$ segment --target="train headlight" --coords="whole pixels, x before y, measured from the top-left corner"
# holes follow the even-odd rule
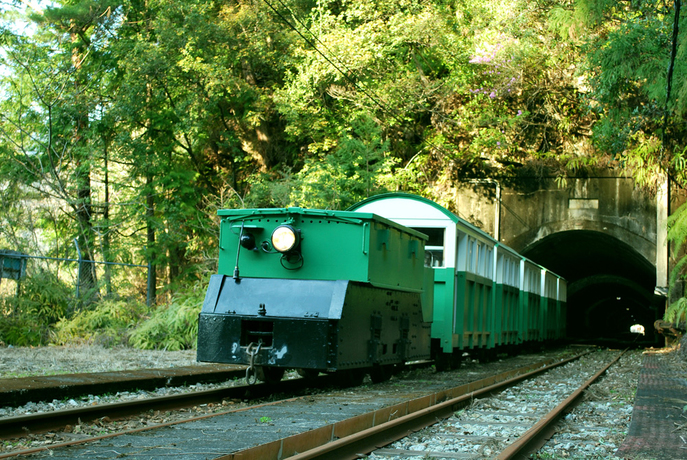
[[[299,232],[289,225],[279,225],[273,232],[271,238],[272,247],[282,253],[287,253],[295,249],[300,242],[300,237]]]

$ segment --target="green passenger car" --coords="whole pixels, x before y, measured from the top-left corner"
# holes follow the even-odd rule
[[[496,319],[494,323],[494,347],[505,347],[523,344],[520,331],[521,317],[522,313],[520,307],[520,266],[521,256],[508,247],[498,244],[495,251],[496,257],[494,313]]]
[[[377,214],[428,235],[426,263],[434,269],[434,312],[432,324],[432,339],[433,355],[439,368],[457,367],[464,352],[472,353],[481,359],[489,359],[500,349],[565,336],[565,280],[547,271],[496,240],[486,233],[458,217],[439,204],[419,196],[402,193],[391,193],[375,196],[353,206],[350,210]]]

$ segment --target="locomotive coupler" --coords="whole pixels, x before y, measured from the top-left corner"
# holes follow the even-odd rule
[[[258,341],[257,347],[252,341],[248,346],[246,352],[249,357],[249,366],[246,370],[246,382],[250,385],[254,385],[257,381],[257,373],[254,362],[256,357],[259,352],[262,345],[262,341]]]

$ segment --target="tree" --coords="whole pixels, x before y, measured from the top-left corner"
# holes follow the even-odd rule
[[[599,2],[577,1],[568,13],[570,17],[576,19],[576,27],[586,28],[591,36],[584,44],[585,57],[583,71],[589,86],[588,103],[599,119],[594,128],[594,141],[598,149],[612,156],[620,166],[627,168],[642,185],[653,186],[656,174],[660,170],[666,171],[681,184],[685,184],[685,159],[687,144],[685,117],[687,113],[687,65],[684,33],[687,21],[669,2],[660,1],[642,2]],[[670,68],[672,73],[670,82],[667,77]],[[583,15],[584,10],[594,14]]]
[[[82,260],[89,262],[94,259],[96,241],[94,229],[95,213],[92,196],[91,173],[98,138],[90,124],[97,102],[98,84],[107,79],[98,53],[108,32],[114,26],[115,20],[108,12],[111,6],[103,2],[82,1],[64,4],[60,9],[50,7],[43,11],[34,11],[32,17],[39,31],[29,37],[5,32],[6,55],[3,64],[14,71],[4,80],[5,108],[0,128],[8,157],[11,176],[20,177],[25,184],[38,190],[43,196],[56,198],[67,205],[75,224],[74,229]],[[83,262],[78,269],[84,300],[88,303],[97,290],[95,264]]]

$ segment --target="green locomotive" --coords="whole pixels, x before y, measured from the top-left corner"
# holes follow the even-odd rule
[[[335,371],[352,384],[369,372],[374,382],[388,378],[394,367],[410,361],[433,359],[438,369],[457,368],[465,352],[485,361],[498,351],[565,338],[566,282],[430,200],[411,194],[394,193],[375,196],[344,211],[326,211],[297,208],[220,210],[219,270],[211,279],[200,316],[197,360],[248,365],[248,380],[279,381],[287,368],[296,369],[304,375]]]
[[[373,214],[289,208],[274,209],[220,210],[219,273],[212,276],[199,319],[198,360],[249,365],[247,378],[270,381],[279,380],[287,368],[298,369],[303,375],[335,371],[357,379],[368,371],[375,381],[387,378],[394,366],[405,362],[430,358],[430,323],[432,316],[431,270],[424,267],[426,235]]]

